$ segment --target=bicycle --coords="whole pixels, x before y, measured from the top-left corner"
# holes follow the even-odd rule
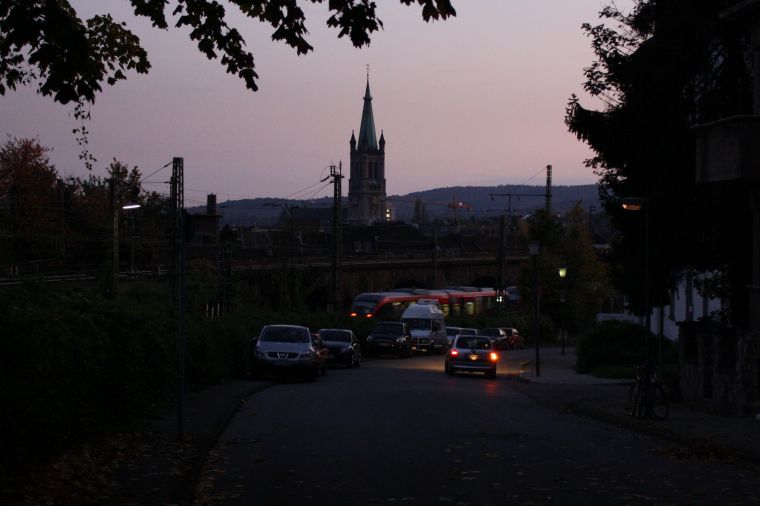
[[[655,372],[648,364],[637,366],[634,381],[629,390],[627,409],[629,416],[636,418],[652,418],[658,420],[665,420],[669,413],[669,404],[667,396],[659,381]]]

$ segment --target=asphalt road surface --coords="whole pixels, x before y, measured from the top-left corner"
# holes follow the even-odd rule
[[[334,368],[314,383],[282,381],[250,398],[228,427],[203,470],[196,493],[197,504],[267,505],[466,504],[755,504],[760,503],[760,475],[738,463],[697,460],[679,460],[667,454],[668,443],[607,424],[541,406],[519,391],[532,387],[504,377],[505,366],[495,380],[478,375],[444,376],[442,357],[419,356],[409,359],[381,359],[365,363],[357,370]]]

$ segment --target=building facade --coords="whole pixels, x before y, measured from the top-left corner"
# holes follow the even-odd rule
[[[382,131],[379,140],[377,139],[374,121],[369,81],[367,81],[358,141],[352,131],[350,142],[350,170],[348,200],[348,223],[362,225],[369,225],[385,220],[386,196],[385,159],[385,140]]]

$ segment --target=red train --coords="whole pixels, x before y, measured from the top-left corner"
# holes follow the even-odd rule
[[[398,320],[407,307],[422,300],[434,300],[444,313],[444,317],[465,315],[470,316],[482,313],[496,307],[497,301],[497,292],[491,288],[461,287],[453,287],[439,290],[415,289],[398,289],[386,292],[363,293],[356,296],[352,303],[350,316],[357,317],[373,318]]]

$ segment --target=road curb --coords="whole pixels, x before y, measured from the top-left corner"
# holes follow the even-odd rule
[[[273,381],[267,381],[244,390],[231,399],[224,410],[217,419],[212,428],[210,437],[201,445],[197,456],[191,464],[190,469],[183,478],[172,500],[172,504],[185,505],[195,504],[195,492],[203,467],[208,460],[210,453],[217,443],[235,415],[250,397],[274,385]]]

